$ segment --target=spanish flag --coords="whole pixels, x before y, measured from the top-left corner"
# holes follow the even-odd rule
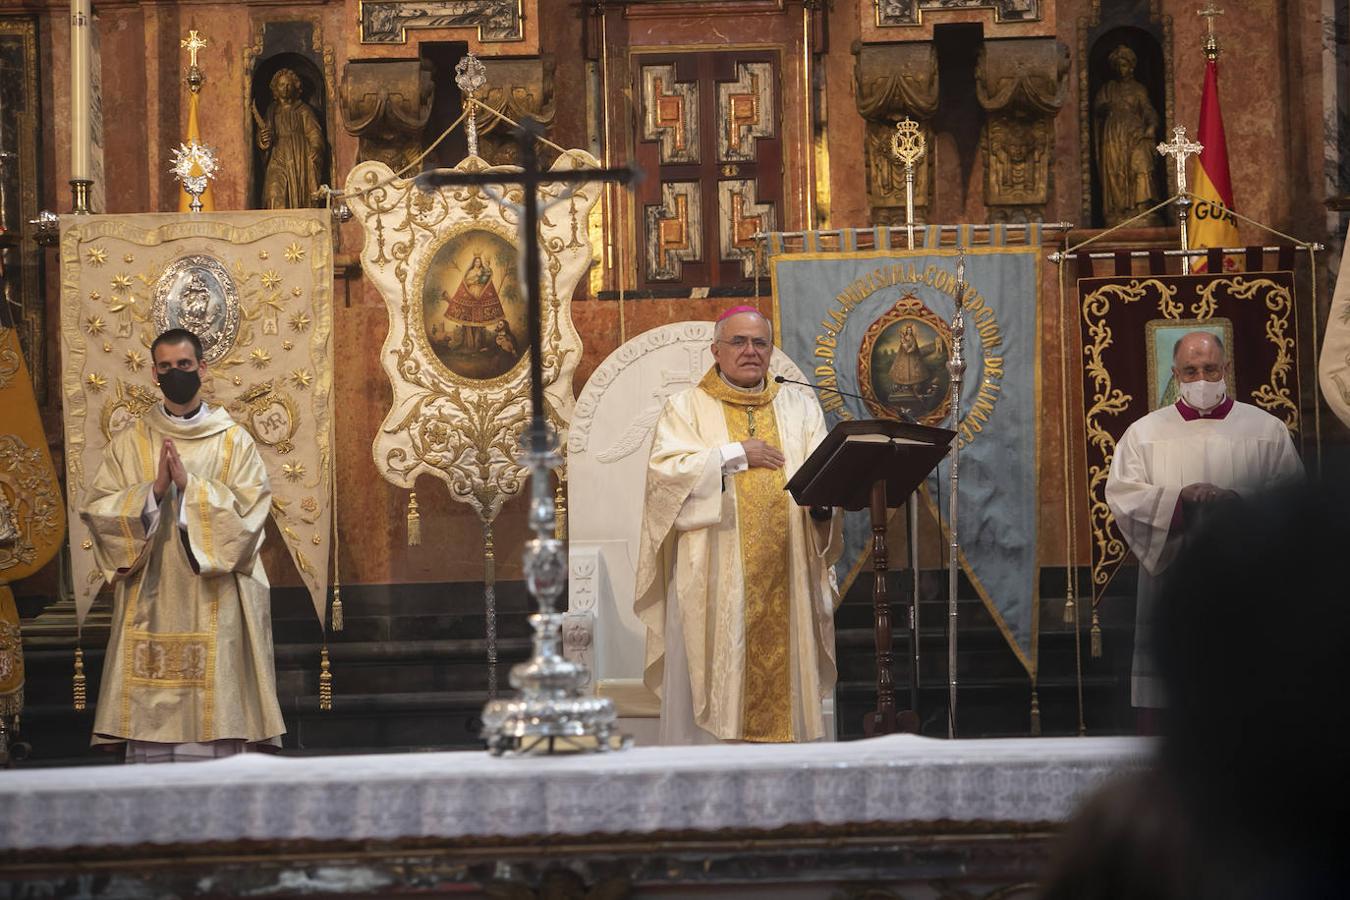
[[[1234,207],[1233,192],[1229,168],[1225,134],[1219,102],[1217,60],[1209,59],[1206,64],[1206,72],[1201,104],[1198,140],[1203,145],[1195,175],[1193,192],[1197,199],[1191,213],[1190,245],[1194,248],[1223,247],[1238,247],[1239,236],[1236,221],[1231,212]],[[1192,271],[1202,272],[1207,270],[1207,261],[1201,257],[1193,262]],[[1224,269],[1237,269],[1237,259],[1225,256]]]
[[[187,132],[184,140],[184,144],[202,143],[198,119],[199,92],[189,90]],[[205,192],[201,195],[202,211],[214,211],[214,203],[212,189],[208,180]],[[189,212],[191,208],[191,196],[180,186],[178,212]],[[191,174],[196,175],[201,174],[199,168],[195,164]]]

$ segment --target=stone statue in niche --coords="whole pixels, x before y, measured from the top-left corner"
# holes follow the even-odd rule
[[[313,109],[302,97],[302,81],[291,68],[280,68],[272,77],[269,86],[273,97],[264,117],[254,110],[257,145],[264,155],[264,174],[260,206],[269,209],[303,208],[315,206],[319,200],[314,196],[323,180],[323,162],[326,152],[326,141],[318,118]]]
[[[1096,162],[1102,194],[1102,211],[1107,226],[1115,225],[1143,212],[1161,199],[1155,174],[1155,148],[1160,120],[1146,89],[1134,76],[1137,60],[1136,53],[1122,43],[1109,55],[1109,62],[1118,79],[1104,83],[1093,99],[1094,135],[1097,154]]]

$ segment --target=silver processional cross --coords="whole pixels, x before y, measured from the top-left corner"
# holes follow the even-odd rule
[[[531,471],[531,500],[528,523],[536,536],[525,544],[524,569],[527,586],[539,605],[539,612],[529,618],[535,631],[533,657],[512,669],[511,682],[522,694],[511,700],[490,700],[483,712],[483,734],[491,753],[526,752],[542,747],[551,752],[559,740],[575,749],[610,750],[616,713],[611,699],[583,695],[580,688],[589,679],[584,667],[560,655],[562,617],[555,606],[566,584],[567,564],[565,544],[555,536],[556,510],[550,488],[550,471],[561,465],[556,434],[550,431],[546,419],[541,351],[543,308],[541,290],[539,186],[549,183],[571,186],[549,205],[569,200],[582,184],[604,182],[633,183],[639,173],[630,168],[544,172],[539,163],[536,146],[543,128],[528,117],[514,134],[521,162],[520,172],[463,172],[433,169],[416,177],[417,187],[428,192],[444,186],[521,187],[523,204],[520,241],[528,303],[531,421],[521,446]]]
[[[1188,140],[1184,126],[1179,125],[1174,128],[1172,141],[1158,143],[1157,152],[1161,155],[1172,157],[1174,162],[1181,247],[1182,251],[1189,251],[1187,227],[1188,210],[1191,202],[1188,193],[1186,170],[1186,161],[1190,156],[1199,154],[1204,148],[1200,143]],[[1183,274],[1191,274],[1191,260],[1188,253],[1183,252],[1182,259]]]

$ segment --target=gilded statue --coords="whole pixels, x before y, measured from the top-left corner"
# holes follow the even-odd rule
[[[261,195],[261,207],[269,209],[305,208],[316,205],[315,195],[322,181],[322,163],[326,147],[323,131],[314,110],[301,96],[301,81],[293,70],[283,67],[275,73],[270,82],[272,101],[265,118],[254,115],[258,125],[257,144],[265,156],[264,180]]]
[[[1098,174],[1102,190],[1102,208],[1106,226],[1115,225],[1141,213],[1160,200],[1155,173],[1156,156],[1153,150],[1160,118],[1150,101],[1146,87],[1134,78],[1137,55],[1124,43],[1111,52],[1109,62],[1119,78],[1102,85],[1093,101]]]

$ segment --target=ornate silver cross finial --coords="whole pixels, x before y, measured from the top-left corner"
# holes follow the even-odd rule
[[[468,108],[467,130],[466,128],[468,151],[470,156],[478,156],[478,134],[476,120],[475,96],[485,85],[487,81],[486,69],[482,62],[469,52],[457,63],[455,81]]]
[[[1172,157],[1174,161],[1177,190],[1178,194],[1183,194],[1187,191],[1186,160],[1189,156],[1199,154],[1203,149],[1203,144],[1188,140],[1184,126],[1177,125],[1173,130],[1174,134],[1172,141],[1159,143],[1156,148],[1159,154]]]
[[[1204,44],[1204,49],[1207,59],[1212,60],[1217,59],[1219,50],[1217,36],[1215,32],[1215,18],[1224,14],[1223,10],[1216,7],[1211,0],[1204,9],[1198,10],[1196,14],[1206,20],[1206,34]]]

